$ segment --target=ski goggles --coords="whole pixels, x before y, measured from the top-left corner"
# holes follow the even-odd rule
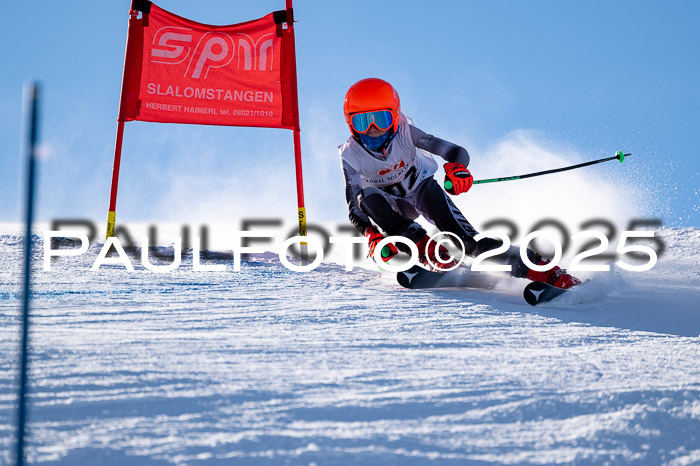
[[[391,112],[386,110],[378,110],[380,111],[375,111],[363,113],[359,113],[352,115],[351,120],[352,126],[355,131],[359,133],[365,133],[369,130],[371,125],[373,125],[378,129],[382,131],[388,130],[393,125],[393,118]]]

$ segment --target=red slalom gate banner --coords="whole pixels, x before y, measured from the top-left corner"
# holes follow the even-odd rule
[[[306,236],[306,224],[302,183],[296,66],[292,0],[286,0],[286,9],[273,12],[259,19],[226,26],[216,26],[199,23],[171,13],[146,0],[132,0],[130,15],[119,111],[111,194],[107,226],[107,238],[114,236],[116,201],[124,122],[136,120],[153,122],[279,128],[294,130],[294,143],[300,235]]]
[[[272,13],[259,19],[229,26],[211,26],[195,22],[166,11],[151,3],[143,7],[141,18],[130,21],[127,56],[125,75],[128,79],[124,83],[126,98],[120,109],[120,119],[160,122],[239,126],[252,126],[297,129],[298,121],[294,104],[295,94],[292,84],[296,66],[289,51],[291,35],[285,34],[286,12]]]

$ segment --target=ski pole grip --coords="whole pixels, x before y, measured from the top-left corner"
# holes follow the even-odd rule
[[[445,180],[444,185],[444,189],[450,194],[454,195],[455,193],[454,189],[453,184],[450,180]]]

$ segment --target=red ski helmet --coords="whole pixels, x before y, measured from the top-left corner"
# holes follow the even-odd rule
[[[353,126],[352,117],[355,114],[383,110],[390,111],[392,118],[391,132],[395,133],[398,129],[400,110],[400,100],[398,94],[391,84],[379,78],[367,78],[357,82],[350,87],[346,95],[344,105],[344,112],[345,118],[351,132],[355,135],[358,135]]]

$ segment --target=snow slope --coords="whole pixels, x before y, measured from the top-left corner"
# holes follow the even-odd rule
[[[95,244],[84,257],[56,261],[51,272],[41,272],[41,253],[37,247],[32,323],[31,398],[28,459],[36,464],[364,464],[627,464],[700,464],[700,260],[698,228],[662,230],[668,251],[650,273],[624,273],[618,285],[604,299],[572,306],[529,307],[518,294],[525,281],[493,292],[455,289],[419,291],[401,289],[389,275],[356,268],[352,273],[330,262],[309,274],[294,273],[269,258],[244,264],[242,272],[192,272],[190,258],[175,272],[163,275],[106,266],[96,273],[89,270],[99,250]],[[11,464],[18,347],[21,235],[7,225],[0,231],[0,464]]]

